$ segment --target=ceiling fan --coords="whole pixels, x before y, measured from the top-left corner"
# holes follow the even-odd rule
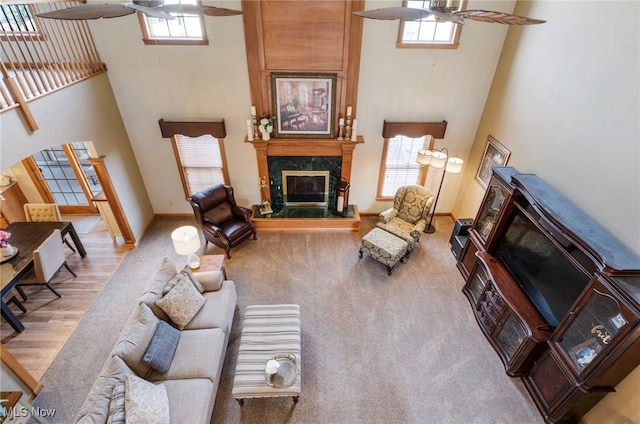
[[[139,11],[150,17],[165,19],[175,19],[171,13],[198,14],[212,16],[230,16],[242,14],[243,11],[210,6],[205,6],[198,4],[172,4],[164,5],[164,0],[132,0],[132,3],[90,3],[52,11],[36,14],[39,18],[44,18],[66,20],[83,20],[105,18],[111,18],[125,16]]]
[[[469,19],[483,22],[504,24],[509,25],[528,25],[545,23],[545,20],[530,18],[501,12],[481,10],[458,10],[460,5],[460,0],[431,0],[429,8],[388,7],[363,11],[352,12],[353,14],[364,18],[383,20],[394,20],[398,19],[406,21],[420,20],[432,16],[439,22],[451,22],[457,24],[464,25],[465,19]]]

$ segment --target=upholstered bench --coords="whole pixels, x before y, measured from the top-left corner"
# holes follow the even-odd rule
[[[281,304],[279,305],[253,305],[247,306],[242,323],[241,337],[232,391],[232,395],[242,405],[245,398],[276,397],[292,396],[297,403],[301,390],[301,346],[300,323],[300,306],[293,304]],[[275,357],[284,358],[294,367],[281,367],[289,373],[283,378],[289,381],[284,384],[269,383],[265,375],[265,368],[268,361]]]
[[[408,252],[409,244],[405,240],[390,233],[377,227],[373,229],[362,238],[359,253],[361,259],[364,251],[375,259],[383,264],[387,266],[387,274],[391,275],[393,269],[396,264],[403,261]]]

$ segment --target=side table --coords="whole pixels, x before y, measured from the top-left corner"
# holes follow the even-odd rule
[[[225,264],[225,254],[216,254],[214,255],[200,255],[200,266],[195,270],[200,272],[205,271],[222,271],[224,280],[228,280],[227,275]]]

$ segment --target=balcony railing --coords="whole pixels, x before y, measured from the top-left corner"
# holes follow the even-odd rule
[[[0,113],[15,108],[21,108],[32,130],[37,130],[37,125],[27,105],[29,101],[106,71],[106,65],[101,61],[88,25],[86,21],[71,21],[36,18],[35,14],[80,4],[80,2],[55,2],[51,3],[17,4],[0,4],[0,71],[2,79],[0,81]]]

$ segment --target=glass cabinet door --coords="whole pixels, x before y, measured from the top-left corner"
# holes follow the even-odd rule
[[[497,220],[500,209],[505,199],[505,197],[501,189],[498,185],[490,185],[476,222],[474,228],[478,235],[486,242]]]
[[[477,308],[477,303],[482,294],[487,283],[488,279],[487,275],[485,271],[481,266],[477,265],[474,271],[467,284],[467,288],[473,298],[473,300]]]
[[[558,345],[567,357],[575,372],[579,374],[591,364],[596,362],[597,357],[612,346],[616,337],[629,323],[627,318],[628,312],[612,295],[602,284],[594,284],[588,297],[571,313],[574,317],[559,339]]]

